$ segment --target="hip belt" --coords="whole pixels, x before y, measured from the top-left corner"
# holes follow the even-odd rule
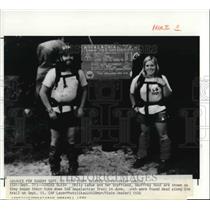
[[[75,104],[71,103],[72,104],[68,103],[61,103],[57,102],[54,98],[50,98],[50,103],[52,107],[52,109],[56,112],[61,113],[73,111],[77,109],[77,106]]]
[[[77,109],[77,106],[65,105],[59,105],[61,106],[52,107],[52,108],[55,112],[62,113],[73,111]]]

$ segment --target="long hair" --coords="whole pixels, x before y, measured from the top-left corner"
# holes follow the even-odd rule
[[[142,75],[146,76],[145,66],[148,61],[152,61],[154,64],[156,69],[155,72],[154,76],[159,76],[160,75],[159,71],[159,67],[157,59],[155,56],[149,56],[145,57],[145,58],[143,62],[143,66],[141,71],[140,74],[144,74]]]
[[[145,66],[148,61],[152,61],[154,64],[156,68],[154,76],[157,77],[161,77],[160,71],[159,70],[159,66],[157,60],[157,58],[153,56],[149,56],[145,57],[145,58],[143,62],[143,66],[142,69],[139,74],[139,79],[138,77],[137,84],[138,88],[139,88],[143,85],[146,75]]]

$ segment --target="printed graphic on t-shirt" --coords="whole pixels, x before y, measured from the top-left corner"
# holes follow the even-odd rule
[[[148,87],[148,96],[149,102],[157,102],[161,100],[162,99],[162,95],[161,91],[162,91],[161,87],[157,84],[149,84]],[[144,84],[140,90],[141,98],[145,101],[147,101],[147,84]]]
[[[161,88],[156,84],[151,84],[153,85],[149,85],[149,92],[153,95],[151,96],[158,95],[159,95],[161,91]]]

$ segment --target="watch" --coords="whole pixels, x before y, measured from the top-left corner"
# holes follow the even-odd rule
[[[136,103],[135,105],[132,105],[132,109],[136,108],[137,107]]]
[[[51,108],[49,109],[47,109],[47,111],[49,114],[55,111]]]

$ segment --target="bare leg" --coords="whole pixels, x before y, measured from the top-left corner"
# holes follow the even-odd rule
[[[60,135],[59,131],[52,129],[50,130],[51,134],[51,141],[50,146],[57,146],[59,142],[60,136]]]
[[[167,124],[164,122],[158,122],[160,123],[155,123],[155,125],[157,129],[159,135],[160,141],[160,163],[158,167],[158,174],[160,174],[168,171],[170,167],[169,162],[169,161],[171,154],[171,142],[168,136],[167,131]]]
[[[137,154],[137,158],[134,164],[133,165],[134,168],[139,168],[145,165],[146,161],[148,145],[149,145],[149,140],[150,130],[149,126],[145,125],[146,124],[141,124],[141,132],[139,138],[138,149]]]
[[[78,127],[69,127],[68,129],[67,127],[67,132],[66,137],[67,135],[67,143],[70,145],[74,145],[76,140],[76,136],[78,131]]]
[[[171,142],[168,136],[167,131],[167,124],[164,122],[156,122],[155,125],[156,128],[160,139],[160,159],[163,160],[168,160],[170,158],[171,154]]]
[[[147,151],[149,143],[150,130],[149,126],[148,126],[145,124],[141,124],[141,132],[139,138],[138,147],[137,158],[143,158],[147,157]]]

